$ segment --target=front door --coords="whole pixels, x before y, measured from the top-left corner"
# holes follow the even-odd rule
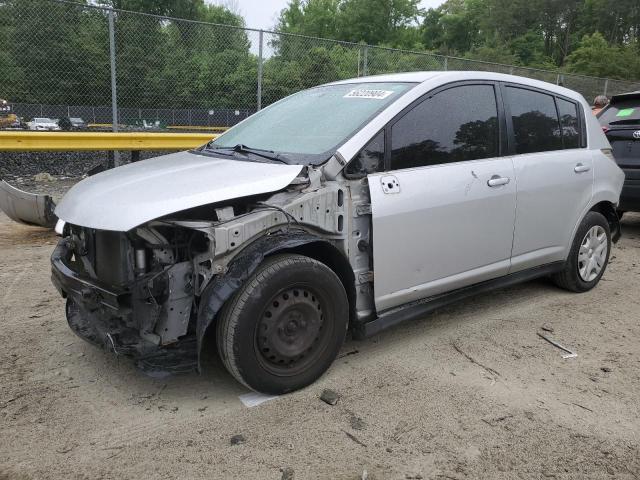
[[[388,129],[389,167],[388,172],[371,174],[368,178],[372,207],[375,302],[378,312],[400,305],[503,275],[509,271],[516,202],[516,185],[511,157],[500,157],[500,124],[494,85],[485,83],[454,86],[431,95],[407,111]]]

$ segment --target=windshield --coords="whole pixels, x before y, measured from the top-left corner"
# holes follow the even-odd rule
[[[284,99],[260,111],[219,137],[208,145],[208,149],[232,148],[241,146],[256,150],[268,151],[277,153],[289,163],[317,164],[329,158],[341,144],[358,131],[371,118],[415,85],[408,83],[368,82],[323,86],[299,92]]]
[[[51,123],[53,122],[52,119],[48,118],[34,118],[33,120],[34,122],[43,123]]]
[[[600,123],[605,126],[618,123],[640,123],[640,99],[631,99],[629,100],[625,100],[611,104],[597,117]]]

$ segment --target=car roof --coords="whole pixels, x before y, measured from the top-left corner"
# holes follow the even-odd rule
[[[476,71],[423,71],[416,72],[380,75],[354,78],[331,83],[326,85],[386,82],[400,82],[413,83],[414,87],[410,89],[385,108],[367,124],[338,149],[337,153],[347,161],[353,158],[367,142],[405,108],[421,98],[429,92],[440,87],[454,82],[469,81],[497,81],[540,89],[554,95],[559,95],[574,101],[582,106],[582,114],[587,122],[588,142],[590,148],[605,148],[608,143],[595,116],[591,115],[589,105],[580,93],[557,85],[529,78],[492,72]]]
[[[578,100],[582,100],[582,96],[578,93],[574,91],[558,85],[530,78],[493,72],[477,71],[421,71],[417,72],[411,72],[387,74],[352,78],[330,83],[326,85],[372,82],[405,82],[414,83],[437,82],[443,84],[457,81],[474,80],[483,80],[509,82],[546,90],[561,95]]]

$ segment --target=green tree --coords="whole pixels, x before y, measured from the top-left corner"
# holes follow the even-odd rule
[[[13,8],[9,1],[0,1],[0,45],[7,46],[4,48],[0,48],[0,98],[12,100],[16,98],[19,94],[20,90],[19,86],[23,83],[23,74],[22,70],[14,60],[11,49],[8,47],[15,35],[15,24],[12,20]]]
[[[577,49],[568,56],[566,69],[570,72],[596,76],[623,79],[628,78],[632,75],[640,77],[640,61],[637,55],[637,47],[633,45],[625,46],[610,46],[601,33],[597,32],[591,35],[584,36]]]
[[[421,13],[419,6],[419,0],[345,0],[340,3],[340,14],[338,18],[339,28],[342,39],[355,42],[363,41],[369,44],[383,44],[397,46],[413,46],[413,41],[417,36],[409,40],[410,44],[403,44],[402,40],[406,41],[408,29],[417,24]]]
[[[279,31],[304,35],[343,40],[357,43],[362,41],[371,44],[383,44],[406,47],[413,46],[419,41],[419,34],[416,27],[422,12],[419,8],[419,0],[291,0],[287,7],[281,12],[277,26]]]
[[[14,0],[5,4],[13,25],[7,31],[10,40],[1,48],[10,58],[10,62],[19,74],[20,84],[14,87],[15,95],[12,101],[52,103],[66,105],[87,105],[108,103],[109,94],[109,74],[107,29],[106,16],[100,11],[80,8],[74,5],[48,2],[44,0]]]

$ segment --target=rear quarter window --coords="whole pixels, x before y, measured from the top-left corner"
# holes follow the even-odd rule
[[[577,104],[558,98],[556,98],[562,131],[562,139],[564,148],[580,148],[580,135],[579,110]]]

